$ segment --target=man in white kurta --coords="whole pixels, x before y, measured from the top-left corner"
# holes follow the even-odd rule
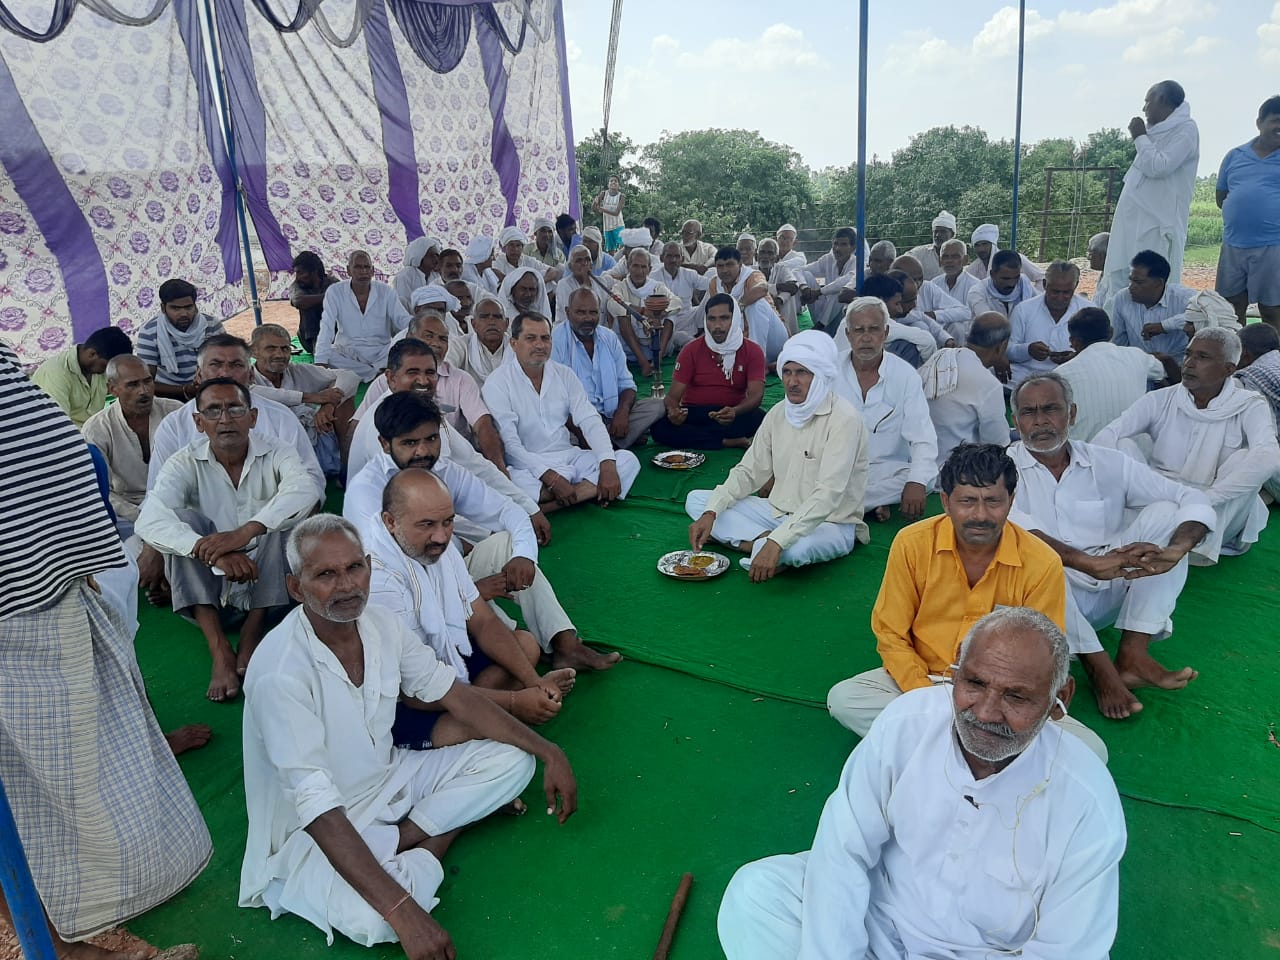
[[[764,351],[767,363],[775,363],[778,354],[787,339],[787,331],[769,296],[767,278],[758,268],[743,264],[740,251],[731,247],[725,247],[718,250],[715,268],[716,276],[710,280],[707,293],[708,298],[719,293],[729,294],[738,302],[744,316],[747,336]]]
[[[893,261],[891,270],[899,270],[908,275],[914,283],[914,310],[924,315],[927,320],[938,324],[946,334],[939,342],[939,346],[945,346],[948,339],[956,341],[956,345],[962,344],[973,317],[967,304],[928,279],[920,261],[914,255],[903,255]],[[934,276],[945,276],[940,272]]]
[[[991,260],[1002,249],[998,247],[999,237],[999,227],[994,224],[982,224],[974,230],[971,236],[972,248],[975,259],[966,266],[965,270],[977,279],[982,280],[989,276]],[[1025,256],[1017,253],[1018,261],[1021,272],[1032,285],[1036,292],[1042,292],[1043,271]]]
[[[1222,556],[1245,553],[1267,523],[1267,510],[1258,494],[1264,483],[1280,469],[1280,449],[1269,404],[1261,395],[1238,385],[1232,374],[1240,358],[1240,338],[1232,331],[1215,327],[1200,331],[1188,346],[1180,384],[1147,393],[1093,439],[1097,445],[1116,448],[1151,465],[1158,473],[1206,493],[1217,515],[1211,534],[1192,550],[1192,564],[1212,565]],[[1152,445],[1148,456],[1134,440],[1145,435]]]
[[[1112,322],[1114,343],[1123,346],[1138,347],[1152,354],[1163,363],[1181,364],[1188,340],[1184,330],[1186,310],[1196,291],[1171,280],[1171,267],[1168,260],[1154,251],[1144,250],[1134,255],[1126,279],[1111,296],[1105,307]]]
[[[981,284],[980,280],[964,268],[968,262],[967,246],[962,240],[954,239],[943,244],[940,255],[941,273],[927,282],[931,286],[935,286],[943,293],[967,308],[970,291]],[[963,343],[968,327],[956,324],[948,326],[949,332],[956,338],[958,343]],[[927,295],[921,294],[921,300]]]
[[[921,265],[924,280],[929,281],[943,273],[940,259],[942,246],[955,237],[957,224],[955,216],[944,209],[933,220],[931,225],[932,235],[932,243],[919,245],[906,252],[912,257]]]
[[[605,300],[608,323],[621,337],[629,360],[637,361],[642,377],[652,377],[654,353],[653,334],[658,334],[657,352],[659,357],[665,357],[676,348],[674,319],[686,305],[658,276],[662,264],[644,249],[637,247],[631,249],[622,263],[628,273],[613,284],[611,296]],[[650,297],[666,303],[659,310],[649,306]]]
[[[1143,707],[1131,691],[1146,685],[1179,690],[1197,675],[1190,667],[1175,671],[1164,668],[1148,652],[1149,644],[1172,634],[1172,614],[1187,576],[1189,551],[1211,531],[1217,519],[1205,494],[1170,479],[1119,451],[1067,439],[1074,408],[1070,386],[1056,373],[1031,375],[1013,393],[1013,410],[1022,439],[1007,450],[1018,469],[1019,478],[1010,519],[1047,542],[1062,559],[1068,588],[1066,614],[1071,647],[1089,675],[1100,712],[1112,719],[1124,719]],[[1096,629],[1114,624],[1122,635],[1114,663],[1097,638]]]
[[[711,538],[749,555],[739,562],[757,583],[773,578],[779,566],[800,566],[839,558],[870,538],[862,515],[867,473],[867,433],[854,409],[832,390],[837,358],[833,340],[823,331],[804,331],[789,339],[777,361],[787,398],[767,413],[744,457],[715,490],[694,490],[687,495],[685,508],[692,520],[689,543],[697,551]],[[771,478],[775,481],[766,500],[755,494]]]
[[[768,292],[789,336],[798,332],[798,310],[800,302],[800,277],[793,265],[782,260],[777,241],[766,237],[760,243],[757,252],[757,267],[768,282]]]
[[[802,297],[803,302],[809,305],[814,326],[821,329],[834,328],[843,315],[843,305],[851,301],[856,291],[856,269],[855,248],[857,244],[857,233],[852,227],[842,227],[835,232],[831,249],[816,260],[796,268],[806,275],[806,289]]]
[[[386,365],[386,358],[393,336],[407,327],[412,315],[401,305],[393,287],[374,279],[373,261],[365,251],[355,251],[348,260],[349,280],[333,284],[325,291],[321,324],[315,347],[316,364],[354,371],[364,383],[371,381]]]
[[[550,359],[552,346],[550,323],[527,317],[513,323],[511,342],[514,359],[493,372],[485,382],[482,393],[499,426],[510,464],[527,472],[537,481],[535,486],[522,489],[546,510],[571,506],[591,499],[607,506],[612,500],[625,498],[640,470],[638,459],[627,450],[614,451],[609,434],[573,370]],[[574,446],[567,424],[570,418],[586,440],[589,449]]]
[[[680,309],[671,315],[673,324],[672,345],[676,351],[692,341],[702,327],[702,313],[695,302],[706,296],[712,272],[700,273],[682,262],[683,248],[680,243],[673,241],[664,244],[661,258],[662,268],[651,272],[651,277],[668,288],[681,303]],[[714,267],[714,258],[710,266]]]
[[[318,927],[331,945],[335,930],[364,946],[400,939],[410,957],[453,948],[446,933],[428,916],[444,877],[441,861],[451,833],[494,812],[517,797],[533,776],[535,753],[549,762],[548,787],[562,797],[561,823],[576,809],[576,787],[563,753],[465,685],[389,612],[366,605],[370,573],[358,535],[343,520],[323,515],[306,521],[294,539],[297,567],[290,579],[290,590],[301,602],[266,638],[247,675],[243,743],[248,832],[240,879],[239,906],[269,908],[273,917],[291,912]],[[438,703],[485,739],[427,751],[394,750],[390,730],[400,694]],[[326,571],[341,570],[339,587],[324,583]],[[428,946],[427,932],[439,939]]]
[[[404,254],[404,265],[396,274],[391,284],[402,307],[408,312],[412,312],[412,295],[415,290],[428,284],[437,282],[438,275],[436,271],[439,264],[442,246],[440,241],[433,237],[422,236],[414,239],[407,245]]]
[[[864,502],[868,509],[878,509],[881,520],[887,518],[889,505],[900,503],[903,515],[913,520],[923,516],[926,496],[937,480],[937,439],[920,377],[912,366],[883,348],[888,332],[887,308],[879,299],[863,298],[868,302],[858,310],[861,300],[852,303],[845,323],[846,341],[838,346],[839,358],[834,390],[860,414],[868,439],[869,468]]]
[[[1126,286],[1131,258],[1141,250],[1152,250],[1169,260],[1173,281],[1180,280],[1190,210],[1199,159],[1199,133],[1180,85],[1164,80],[1148,90],[1143,107],[1146,118],[1133,117],[1128,126],[1137,153],[1125,178],[1110,229],[1104,272],[1109,288],[1116,291]]]
[[[1012,374],[1011,383],[1015,386],[1028,376],[1052,370],[1072,357],[1068,323],[1075,313],[1092,305],[1088,300],[1075,292],[1079,282],[1079,269],[1067,261],[1053,261],[1045,272],[1045,292],[1017,304],[1010,314],[1011,336],[1008,351]]]
[[[706,274],[713,268],[717,247],[703,240],[703,226],[699,221],[691,219],[685,221],[681,229],[681,264],[701,276]]]
[[[988,960],[996,956],[1021,956],[1043,960],[1105,960],[1116,934],[1120,861],[1126,842],[1124,815],[1111,774],[1084,744],[1047,719],[1061,717],[1073,689],[1063,635],[1044,616],[1021,607],[999,610],[978,622],[962,650],[955,686],[937,685],[908,692],[893,701],[854,750],[822,812],[811,851],[771,857],[743,866],[730,882],[719,911],[718,930],[728,960],[775,960],[779,958]],[[1022,705],[1004,708],[994,701],[1017,682]],[[999,723],[1010,735],[976,727]],[[1004,670],[991,662],[997,652],[1007,658]]]
[[[1073,358],[1057,367],[1056,373],[1071,384],[1077,416],[1068,431],[1072,440],[1090,441],[1105,427],[1141,398],[1148,391],[1149,383],[1163,381],[1165,369],[1153,355],[1137,347],[1115,345],[1111,342],[1112,326],[1105,311],[1094,307],[1079,311],[1067,322]]]
[[[566,275],[555,285],[555,322],[558,327],[567,320],[567,305],[571,296],[578,290],[583,289],[590,290],[596,299],[602,316],[605,312],[608,295],[592,275],[592,258],[589,250],[580,244],[571,251],[568,257]]]
[[[965,347],[940,349],[917,370],[936,435],[937,451],[937,466],[939,470],[954,448],[961,443],[1006,444],[1009,437],[1003,386],[982,359],[1000,347],[1001,325],[1005,343],[1008,336],[1008,323],[1001,318],[987,314],[1002,323],[990,329],[975,322]]]

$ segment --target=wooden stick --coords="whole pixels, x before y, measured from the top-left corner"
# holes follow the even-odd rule
[[[688,898],[693,880],[693,873],[684,873],[672,901],[657,947],[653,956],[653,960],[667,960],[677,927]]]

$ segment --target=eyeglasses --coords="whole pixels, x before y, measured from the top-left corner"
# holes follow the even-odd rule
[[[211,422],[220,421],[225,416],[232,420],[238,420],[246,416],[250,408],[242,404],[237,404],[224,407],[215,405],[198,412],[202,418]]]

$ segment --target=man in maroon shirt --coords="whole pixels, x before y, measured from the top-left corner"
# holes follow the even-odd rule
[[[759,346],[743,335],[744,323],[738,304],[728,294],[718,294],[708,299],[705,310],[705,331],[703,336],[692,341],[681,350],[674,370],[672,385],[665,398],[666,415],[652,425],[653,439],[661,445],[689,449],[747,448],[763,417],[760,406],[763,395],[766,366],[765,355]]]

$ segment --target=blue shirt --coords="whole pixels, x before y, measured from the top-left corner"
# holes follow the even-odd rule
[[[596,328],[594,356],[588,357],[586,349],[567,323],[557,324],[552,334],[552,360],[571,368],[581,383],[593,407],[605,417],[612,417],[617,410],[620,392],[637,389],[627,365],[621,339],[614,331],[602,325]]]
[[[616,264],[616,260],[609,254],[601,251],[599,266],[592,271],[594,276],[600,276],[604,273],[612,269]]]
[[[1224,242],[1234,247],[1248,248],[1280,245],[1280,151],[1274,151],[1266,158],[1259,157],[1253,150],[1253,140],[1230,151],[1221,163],[1216,190],[1229,192],[1222,209],[1224,224]]]

